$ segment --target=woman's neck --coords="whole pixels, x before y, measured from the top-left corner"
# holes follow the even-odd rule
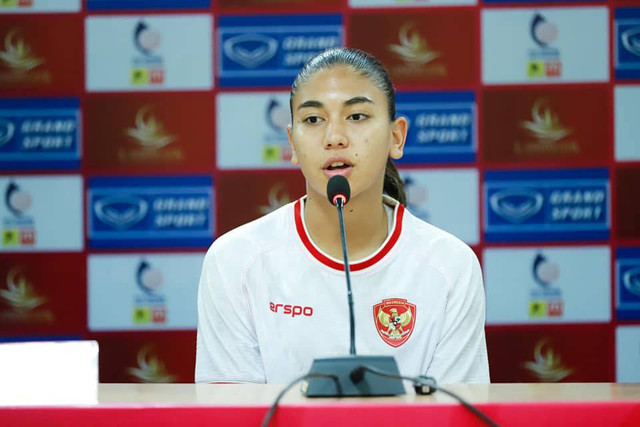
[[[368,257],[380,247],[387,237],[388,232],[386,212],[383,206],[381,195],[378,193],[371,196],[362,194],[348,202],[344,209],[345,228],[346,232],[349,262],[353,262]],[[330,204],[325,197],[310,193],[306,199],[304,216],[306,228],[313,242],[326,254],[337,259],[343,260],[338,217],[336,207]]]

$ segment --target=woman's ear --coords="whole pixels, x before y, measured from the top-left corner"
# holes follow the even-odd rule
[[[287,133],[288,139],[290,146],[292,155],[291,160],[290,160],[293,165],[298,165],[299,161],[298,161],[297,157],[293,140],[293,135],[292,124],[287,125]]]
[[[392,142],[389,153],[389,157],[396,159],[400,159],[403,155],[403,151],[407,135],[408,129],[408,123],[405,117],[400,116],[393,122],[391,131],[392,133]]]

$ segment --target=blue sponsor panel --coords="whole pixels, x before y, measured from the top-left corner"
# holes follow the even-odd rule
[[[524,171],[487,171],[485,175],[484,194],[484,224],[485,238],[487,242],[524,242],[601,240],[608,239],[610,234],[610,194],[609,173],[607,169],[579,169],[574,170]]]
[[[168,9],[202,9],[209,8],[211,4],[211,0],[87,0],[87,7],[89,11],[101,11],[124,10],[136,10],[153,9],[157,10]]]
[[[264,16],[220,16],[217,35],[218,47],[216,64],[221,87],[256,86],[290,86],[298,72],[309,58],[326,49],[344,44],[342,15],[286,15]]]
[[[395,161],[400,164],[417,164],[450,162],[463,163],[472,163],[476,160],[477,122],[475,94],[471,92],[452,92],[408,93],[397,93],[396,100],[397,115],[406,117],[409,123],[409,128],[404,150],[403,158]]]
[[[111,177],[89,179],[87,200],[88,206],[88,223],[89,244],[91,248],[115,248],[132,247],[136,248],[159,247],[207,247],[213,239],[213,190],[211,177],[155,177],[141,178]]]
[[[617,8],[615,12],[614,37],[615,39],[614,50],[614,65],[616,78],[621,79],[640,79],[640,8]]]
[[[0,170],[59,169],[79,169],[81,155],[80,142],[80,105],[77,99],[64,99],[8,99],[0,100]]]
[[[622,320],[640,320],[640,247],[636,248],[618,248],[616,251],[616,309],[617,319]]]

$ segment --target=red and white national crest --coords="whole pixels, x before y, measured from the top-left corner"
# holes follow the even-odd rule
[[[386,299],[373,306],[373,313],[376,329],[382,339],[388,344],[393,347],[398,347],[405,343],[411,335],[415,326],[416,316],[416,305],[408,302],[406,299],[395,298]]]

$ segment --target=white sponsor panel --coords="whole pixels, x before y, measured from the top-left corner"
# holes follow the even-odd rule
[[[79,251],[83,249],[82,179],[78,176],[55,175],[57,176],[8,176],[0,177],[0,189],[2,197],[0,204],[0,227],[2,231],[0,251],[17,252],[48,251]]]
[[[290,148],[287,137],[286,128],[290,121],[289,92],[253,92],[251,93],[221,93],[217,95],[216,113],[217,117],[217,160],[219,169],[276,168],[290,168],[294,167],[290,162]]]
[[[640,326],[618,326],[616,329],[616,381],[623,383],[636,383],[640,382]]]
[[[640,104],[640,86],[616,86],[614,90],[615,106],[615,154],[616,160],[623,161],[633,161],[640,160],[640,129],[637,124],[639,118]]]
[[[80,12],[81,0],[31,0],[27,1],[23,0],[5,0],[0,2],[0,14],[9,13],[29,13],[52,12]]]
[[[407,195],[407,208],[411,213],[428,222],[456,236],[468,244],[473,245],[479,243],[479,226],[478,173],[476,169],[457,169],[435,170],[401,169],[400,173],[405,183],[405,191]]]
[[[349,0],[349,5],[354,8],[363,7],[420,7],[431,6],[454,5],[473,5],[477,4],[477,0]]]
[[[487,324],[527,324],[550,323],[607,322],[611,319],[611,306],[610,249],[606,246],[576,247],[490,248],[485,250],[483,256],[483,267],[487,300]]]
[[[91,16],[86,19],[86,70],[87,91],[146,91],[176,89],[198,90],[209,89],[213,86],[212,61],[212,16],[205,14],[183,14],[179,15],[113,16]]]
[[[492,9],[483,9],[482,14],[482,77],[484,83],[492,84],[513,83],[596,82],[609,81],[609,30],[608,11],[606,7],[568,7],[570,8]]]
[[[145,330],[195,329],[197,325],[197,291],[204,254],[124,254],[120,255],[89,255],[88,260],[88,322],[90,331]]]

